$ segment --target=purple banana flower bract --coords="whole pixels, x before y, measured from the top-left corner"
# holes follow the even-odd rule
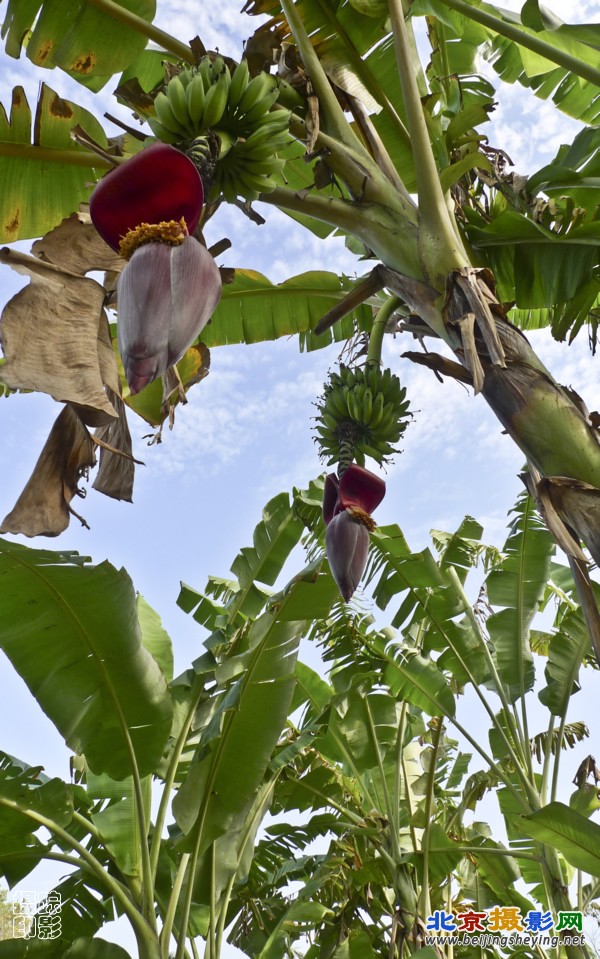
[[[332,574],[345,601],[349,601],[356,589],[364,572],[368,556],[369,542],[369,532],[365,524],[352,516],[350,512],[344,510],[333,517],[326,529],[326,550]]]
[[[117,290],[118,302],[118,344],[131,394],[137,393],[181,358],[211,317],[221,297],[221,279],[219,270],[211,254],[193,237],[187,236],[181,244],[172,246],[161,242],[147,243],[137,248],[119,278]]]
[[[323,500],[323,516],[326,526],[326,548],[331,571],[345,601],[351,598],[363,574],[368,556],[369,532],[375,525],[369,516],[384,498],[386,487],[382,479],[368,470],[355,464],[350,464],[339,479],[334,473],[326,477]]]
[[[121,240],[128,232],[142,223],[156,223],[184,218],[190,235],[195,229],[202,211],[203,199],[203,187],[200,175],[190,159],[174,147],[160,143],[154,143],[111,171],[98,182],[90,199],[90,215],[96,229],[107,243],[118,252]]]
[[[326,527],[328,525],[339,510],[339,481],[336,474],[328,474],[325,481],[324,490],[322,512],[323,510],[323,517]]]
[[[334,515],[349,507],[355,507],[369,514],[373,512],[384,498],[386,489],[385,481],[370,471],[356,464],[351,464],[344,471],[340,479],[334,474],[328,474],[325,482],[323,502],[323,517],[326,525],[330,522]]]

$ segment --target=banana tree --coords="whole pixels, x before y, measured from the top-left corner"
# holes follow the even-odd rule
[[[570,558],[572,579],[560,573],[560,614],[552,642],[531,633],[531,617],[544,594],[551,543],[523,504],[504,559],[492,563],[486,587],[493,611],[484,627],[464,595],[464,571],[478,553],[472,526],[441,546],[441,557],[412,555],[398,530],[372,532],[372,577],[380,606],[406,593],[391,625],[402,630],[403,646],[342,613],[342,636],[327,619],[337,590],[318,561],[274,597],[259,584],[272,585],[304,522],[314,528],[323,490],[269,508],[252,548],[239,554],[232,581],[212,581],[205,595],[184,588],[180,603],[211,631],[206,655],[170,687],[166,638],[123,574],[106,566],[87,570],[76,557],[5,545],[2,645],[72,749],[85,755],[86,788],[44,779],[7,755],[2,763],[6,876],[20,879],[44,855],[75,867],[66,892],[71,955],[91,954],[91,937],[115,911],[128,916],[142,957],[165,959],[174,936],[178,959],[194,953],[198,935],[217,959],[230,922],[250,955],[279,956],[296,937],[310,935],[312,956],[381,955],[381,948],[432,955],[424,940],[428,912],[451,900],[457,870],[464,899],[503,897],[513,906],[567,910],[568,865],[596,877],[597,826],[589,821],[585,769],[572,810],[562,807],[556,793],[561,746],[582,734],[563,717],[589,640],[572,594],[576,588],[594,644],[599,649],[596,598],[581,543],[600,557],[595,512],[600,464],[595,418],[576,394],[554,382],[518,326],[549,324],[559,338],[574,334],[596,315],[598,303],[597,130],[590,125],[527,183],[506,175],[501,144],[492,149],[481,132],[496,97],[491,81],[477,75],[477,57],[485,51],[501,79],[521,83],[588,125],[597,120],[597,27],[564,25],[532,1],[518,15],[464,0],[365,3],[310,0],[247,3],[246,11],[272,17],[252,35],[239,61],[172,38],[152,25],[153,3],[81,0],[60,13],[50,1],[27,5],[9,0],[3,30],[9,56],[25,52],[40,68],[57,67],[95,91],[120,72],[116,96],[136,114],[118,139],[107,138],[95,117],[42,85],[34,123],[22,88],[13,90],[10,118],[0,114],[2,236],[6,242],[45,234],[28,255],[3,249],[0,258],[32,279],[1,316],[5,391],[36,388],[64,405],[29,483],[1,530],[55,535],[67,527],[80,480],[101,453],[95,487],[112,496],[131,499],[134,466],[125,409],[159,426],[208,370],[210,347],[297,334],[302,347],[349,340],[351,363],[326,385],[320,412],[320,447],[331,462],[386,458],[400,434],[407,407],[398,379],[379,373],[383,336],[391,330],[439,340],[455,355],[408,355],[480,392],[529,461],[526,481],[553,536]],[[234,203],[257,223],[256,200],[281,209],[320,237],[337,230],[374,269],[358,283],[317,271],[277,285],[246,271],[221,271],[222,295],[209,326],[184,347],[175,369],[132,389],[115,349],[128,319],[107,320],[127,267],[124,247],[102,240],[81,204],[105,173],[158,141],[185,153],[201,175],[204,204],[189,217],[197,242],[223,203]],[[306,827],[306,837],[333,832],[332,863],[302,864],[260,853],[252,874],[250,848],[266,808],[314,808],[285,793],[312,773],[306,757],[323,776],[308,788],[334,815]],[[320,621],[336,658],[330,684],[293,665],[305,624]],[[531,639],[548,652],[546,703],[553,718],[543,735],[530,736],[525,703],[533,681]],[[480,795],[498,785],[511,848],[502,849],[464,817]],[[489,750],[457,718],[457,691],[472,686],[491,722]],[[448,727],[456,726],[485,764],[456,798],[467,764],[463,756],[447,777]],[[41,666],[24,597],[37,604],[45,644]],[[306,892],[289,905],[281,882],[287,875],[305,880]],[[149,776],[165,785],[154,825],[150,825]],[[424,23],[431,48],[429,63],[419,62],[414,25]],[[305,704],[308,717],[280,737],[289,708]],[[534,887],[521,901],[510,887],[518,873]],[[163,839],[169,799],[176,788],[174,829]],[[187,224],[163,242],[190,245]],[[376,907],[365,899],[365,881],[380,889]],[[367,863],[354,884],[348,870],[350,860]],[[594,881],[578,893],[581,906],[595,897]],[[50,830],[51,846],[35,837],[41,825]],[[282,832],[287,850],[305,840]],[[588,955],[584,947],[567,946],[570,958]],[[97,954],[121,956],[106,944]],[[436,795],[436,772],[446,792]],[[104,270],[103,283],[86,276]]]

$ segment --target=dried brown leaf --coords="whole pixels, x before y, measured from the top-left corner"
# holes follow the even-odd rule
[[[474,314],[477,328],[484,341],[491,363],[504,368],[506,364],[505,351],[496,325],[496,321],[492,308],[501,309],[495,297],[493,276],[489,270],[485,269],[464,268],[449,275],[443,312],[449,322],[461,320],[466,314]]]
[[[100,427],[94,432],[94,439],[110,446],[112,450],[102,446],[100,448],[98,473],[92,485],[94,489],[112,498],[131,502],[134,482],[135,464],[132,454],[132,442],[126,416],[126,408],[120,397],[109,391],[110,398],[118,412],[118,419]]]
[[[475,338],[475,329],[476,317],[474,313],[470,312],[459,319],[456,323],[460,331],[465,364],[472,377],[474,392],[476,394],[480,393],[483,387],[484,379],[484,371],[478,353]]]
[[[573,531],[565,522],[565,517],[559,512],[553,491],[552,480],[541,476],[540,472],[529,462],[527,471],[520,475],[529,493],[535,501],[541,516],[559,547],[571,558],[585,564],[587,560]]]
[[[64,271],[84,275],[92,270],[121,272],[127,262],[109,247],[95,229],[87,212],[81,211],[64,219],[59,226],[50,231],[42,238],[34,242],[31,249],[32,254],[43,261],[57,265]]]
[[[320,121],[319,102],[317,97],[313,91],[312,86],[309,81],[307,88],[308,97],[307,102],[308,108],[306,118],[306,126],[308,135],[306,146],[306,152],[308,156],[313,153],[319,133],[320,127]]]
[[[0,252],[0,261],[30,277],[30,283],[10,300],[2,313],[1,326],[2,346],[6,360],[2,370],[3,381],[13,389],[27,389],[47,393],[58,401],[76,404],[81,417],[90,425],[98,425],[117,415],[105,392],[105,383],[118,393],[119,383],[116,362],[110,343],[107,320],[103,308],[105,294],[103,287],[94,281],[22,253],[4,248]]]
[[[76,515],[70,506],[71,501],[78,492],[78,482],[88,469],[95,464],[94,447],[90,436],[79,416],[67,405],[55,422],[31,476],[13,509],[5,518],[0,529],[1,533],[21,534],[31,537],[38,535],[57,536],[68,527],[71,513]]]

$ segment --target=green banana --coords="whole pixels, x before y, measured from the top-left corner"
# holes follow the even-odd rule
[[[348,418],[348,410],[342,394],[338,389],[331,389],[327,396],[326,405],[337,418],[342,420]]]
[[[246,139],[246,146],[250,149],[264,145],[264,144],[280,138],[282,133],[287,130],[287,125],[282,127],[280,118],[275,118],[274,120],[261,123]]]
[[[178,75],[181,82],[185,89],[187,89],[187,87],[191,81],[194,75],[193,71],[189,67],[184,67]]]
[[[156,116],[160,123],[168,130],[172,133],[180,135],[180,139],[186,139],[188,136],[188,130],[180,124],[175,117],[168,97],[164,92],[159,92],[154,101],[154,105]]]
[[[290,110],[301,107],[306,108],[306,102],[299,92],[289,83],[281,77],[277,77],[276,80],[279,92],[279,101]]]
[[[357,424],[361,423],[360,415],[361,413],[361,409],[356,390],[352,389],[348,395],[348,402],[349,408],[352,418]]]
[[[231,78],[228,107],[229,112],[232,113],[240,102],[246,90],[249,80],[249,73],[247,60],[243,59],[236,67]]]
[[[336,418],[325,410],[323,410],[320,416],[320,420],[328,430],[329,429],[334,435],[339,425]]]
[[[224,71],[225,67],[225,62],[223,58],[219,55],[212,61],[211,66],[212,72],[216,80]]]
[[[183,128],[189,129],[191,117],[188,108],[188,102],[185,89],[178,75],[174,76],[168,83],[166,90],[173,114],[177,122],[181,124]]]
[[[394,408],[395,407],[387,406],[384,409],[383,416],[375,430],[377,437],[382,439],[388,437],[394,437],[394,443],[396,440],[396,434],[398,430],[398,417]]]
[[[192,78],[186,89],[186,95],[191,122],[194,127],[194,132],[198,132],[202,127],[202,123],[204,111],[205,97],[204,85],[201,76],[197,75]]]
[[[226,75],[222,73],[218,80],[208,91],[205,98],[203,121],[203,127],[209,129],[213,127],[221,120],[227,104],[228,87]]]
[[[345,386],[352,387],[356,381],[356,371],[350,367],[342,366],[340,368],[341,379]]]
[[[378,448],[364,442],[360,441],[358,444],[358,448],[364,455],[368,456],[376,461],[376,462],[381,463],[384,458],[384,455]]]
[[[153,117],[149,117],[147,121],[155,136],[160,140],[165,143],[172,145],[180,143],[182,139],[181,135],[170,132],[160,121]]]
[[[369,385],[374,394],[381,392],[381,374],[378,366],[369,363],[369,365],[366,372]]]
[[[271,192],[276,188],[277,184],[274,180],[260,175],[256,175],[246,169],[239,169],[238,174],[240,181],[246,189],[246,192],[256,193],[258,194]],[[254,196],[253,199],[258,199],[258,196]]]
[[[276,157],[269,157],[260,161],[240,155],[240,167],[245,169],[254,175],[268,177],[270,178],[279,175],[285,166],[286,161]]]
[[[252,127],[268,114],[277,99],[278,94],[278,90],[272,90],[259,99],[248,109],[241,114],[239,120],[245,126]]]
[[[361,415],[361,420],[364,425],[369,426],[372,418],[373,402],[373,395],[370,387],[365,387],[362,398]]]
[[[220,182],[220,187],[226,202],[233,203],[237,200],[238,194],[237,184],[234,179],[230,176],[228,171],[226,169],[222,171],[222,176]]]
[[[371,430],[377,429],[383,417],[384,405],[384,397],[383,393],[379,392],[373,397],[373,402],[371,416],[369,423]]]
[[[260,73],[249,82],[239,102],[236,114],[239,116],[243,116],[260,100],[273,89],[274,78],[270,74],[264,73]]]
[[[259,164],[265,161],[278,160],[273,166],[279,173],[287,161],[276,156],[278,150],[282,148],[280,141],[270,140],[258,146],[249,147],[247,143],[239,143],[239,156],[246,163],[250,165]]]
[[[212,72],[212,65],[209,56],[203,57],[198,66],[198,73],[201,77],[203,81],[205,92],[213,85],[214,79]]]

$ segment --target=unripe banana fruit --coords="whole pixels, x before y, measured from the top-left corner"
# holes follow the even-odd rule
[[[366,455],[381,463],[396,451],[395,445],[405,430],[410,415],[405,390],[396,376],[388,369],[382,372],[377,365],[370,363],[365,369],[341,366],[339,373],[332,373],[318,404],[317,430],[321,455],[327,458],[328,464],[338,463],[347,454],[349,446],[356,462],[363,464]]]
[[[280,108],[274,109],[280,93],[276,77],[264,72],[250,78],[247,60],[242,60],[231,72],[223,57],[205,56],[196,67],[186,67],[170,79],[154,100],[155,116],[148,121],[155,136],[170,144],[191,143],[190,156],[205,176],[204,161],[192,145],[200,140],[210,141],[217,135],[221,144],[226,143],[226,149],[220,149],[212,159],[207,178],[214,180],[210,195],[216,196],[220,191],[226,199],[233,202],[239,197],[250,201],[276,188],[286,162],[279,154],[291,141],[289,133],[290,111]]]

